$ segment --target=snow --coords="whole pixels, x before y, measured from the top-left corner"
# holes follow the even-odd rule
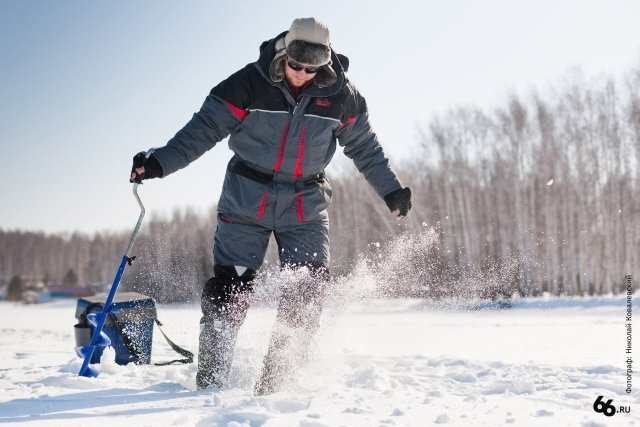
[[[519,300],[509,309],[493,309],[488,305],[442,304],[409,299],[356,299],[334,298],[328,302],[310,360],[290,389],[263,398],[251,395],[267,346],[276,311],[268,305],[253,306],[239,336],[229,387],[221,390],[195,391],[196,365],[150,366],[120,366],[109,360],[113,352],[107,348],[98,379],[76,376],[82,359],[75,357],[73,337],[75,301],[58,301],[34,306],[0,302],[0,424],[84,426],[88,425],[287,426],[382,426],[467,425],[581,426],[640,425],[638,393],[626,394],[625,330],[626,299],[611,296],[599,298],[575,298]],[[198,305],[159,305],[158,311],[166,332],[175,342],[192,350],[197,350],[199,311]],[[617,414],[609,418],[593,410],[593,402],[601,394],[618,406],[631,406],[631,414]],[[154,335],[153,360],[160,361],[176,358],[156,329]]]

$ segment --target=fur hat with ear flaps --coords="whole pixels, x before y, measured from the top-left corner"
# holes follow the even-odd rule
[[[314,18],[299,18],[294,20],[287,34],[276,42],[276,54],[270,65],[270,77],[275,82],[282,81],[284,74],[283,68],[285,56],[290,56],[295,62],[321,67],[314,80],[316,86],[325,87],[333,85],[337,80],[336,74],[332,67],[329,31],[325,25]]]

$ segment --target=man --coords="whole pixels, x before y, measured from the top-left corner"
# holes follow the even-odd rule
[[[328,27],[313,18],[295,19],[289,30],[262,44],[257,62],[249,64],[213,88],[200,110],[165,146],[154,151],[148,160],[142,152],[135,156],[130,178],[131,182],[166,176],[186,166],[229,135],[229,145],[235,154],[229,163],[218,207],[218,225],[214,240],[214,276],[205,283],[202,295],[202,311],[197,388],[222,387],[229,374],[237,333],[247,313],[253,280],[263,261],[271,232],[277,241],[282,266],[303,273],[300,283],[283,289],[271,342],[255,392],[259,395],[275,392],[291,380],[298,366],[303,362],[311,340],[318,327],[329,262],[329,223],[326,209],[331,199],[331,188],[323,173],[336,149],[336,140],[399,219],[405,217],[411,206],[411,190],[401,186],[369,125],[365,100],[345,75],[349,60],[331,49]]]

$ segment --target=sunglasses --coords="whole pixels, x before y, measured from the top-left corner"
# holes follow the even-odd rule
[[[306,67],[301,64],[298,63],[289,58],[288,57],[287,63],[289,67],[293,70],[298,72],[303,70],[307,74],[314,74],[318,72],[318,70],[322,67],[316,66],[318,67],[308,66]]]

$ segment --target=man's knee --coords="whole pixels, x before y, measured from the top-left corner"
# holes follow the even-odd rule
[[[287,263],[282,266],[285,268],[289,268],[295,270],[303,268],[307,268],[311,277],[316,280],[324,281],[328,281],[330,276],[328,267],[322,262],[316,261],[301,261],[297,262]]]
[[[245,295],[253,291],[253,281],[256,275],[256,271],[248,268],[237,268],[233,266],[222,266],[216,265],[214,268],[214,277],[211,277],[205,284],[202,293],[202,309],[204,316],[223,312],[230,309],[232,305],[238,304],[240,299]]]
[[[298,282],[292,283],[282,289],[278,311],[278,318],[290,327],[297,328],[301,327],[305,329],[316,329],[318,325],[319,319],[327,289],[327,285],[329,278],[329,271],[324,263],[313,261],[304,261],[299,263],[286,264],[285,268],[298,269],[306,268],[309,273],[308,277]]]

